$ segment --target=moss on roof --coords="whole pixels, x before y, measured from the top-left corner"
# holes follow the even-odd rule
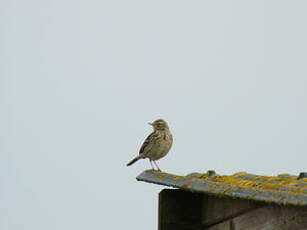
[[[198,192],[212,195],[260,201],[285,205],[291,205],[307,207],[307,178],[297,179],[298,176],[286,174],[280,174],[276,176],[263,176],[251,174],[245,172],[241,172],[230,175],[219,175],[211,170],[204,174],[198,173],[192,173],[185,176],[177,175],[151,170],[147,170],[138,176],[137,180],[163,185],[169,186],[193,192]]]
[[[307,194],[307,178],[297,180],[297,176],[286,174],[280,174],[276,176],[264,176],[249,174],[245,172],[239,172],[232,175],[219,175],[215,174],[210,176],[210,173],[207,173],[199,175],[198,178],[217,183],[226,184],[232,186],[237,186],[247,188],[275,191],[284,191],[299,194]]]

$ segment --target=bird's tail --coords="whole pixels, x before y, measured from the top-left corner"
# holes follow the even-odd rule
[[[128,161],[127,166],[129,166],[133,164],[140,159],[143,158],[143,155],[141,154],[139,155],[133,159],[129,162]]]

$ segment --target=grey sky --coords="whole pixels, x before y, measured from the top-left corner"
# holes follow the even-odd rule
[[[163,187],[136,182],[135,177],[150,166],[149,161],[141,161],[129,168],[124,166],[136,153],[151,129],[146,123],[160,117],[167,120],[174,135],[174,146],[168,156],[158,162],[162,169],[171,173],[185,174],[196,171],[202,173],[212,168],[222,175],[242,171],[266,175],[282,173],[297,174],[301,171],[306,171],[307,131],[306,87],[307,79],[307,1],[262,1],[106,1],[90,0],[86,1],[58,0],[3,0],[0,4],[0,100],[1,105],[0,122],[0,230],[12,230],[123,229],[157,229],[157,194]]]

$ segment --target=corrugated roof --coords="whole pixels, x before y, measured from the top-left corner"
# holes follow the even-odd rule
[[[286,174],[282,174],[275,176],[261,176],[242,172],[227,176],[215,174],[211,171],[205,174],[193,173],[185,176],[181,176],[152,170],[146,170],[137,177],[137,180],[173,187],[190,191],[220,196],[253,200],[286,205],[307,206],[307,178],[297,179],[297,176]]]

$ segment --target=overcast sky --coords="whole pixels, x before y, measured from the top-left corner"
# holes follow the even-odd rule
[[[151,131],[151,127],[146,123],[159,118],[167,119],[174,136],[174,145],[168,156],[158,162],[163,171],[184,175],[193,172],[205,172],[210,168],[221,174],[230,174],[241,171],[264,175],[273,175],[281,173],[297,174],[302,171],[306,171],[307,153],[307,66],[307,1],[268,0],[168,1],[38,0],[2,0],[0,6],[0,230],[46,230],[157,229],[157,199],[161,186],[137,182],[135,177],[150,166],[148,160],[143,160],[128,168],[124,165],[136,155],[143,141]]]

